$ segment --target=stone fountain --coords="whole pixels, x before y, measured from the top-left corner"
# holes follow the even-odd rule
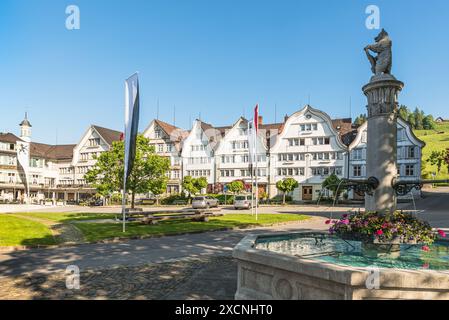
[[[449,243],[441,240],[427,252],[423,252],[415,246],[396,243],[375,242],[369,243],[333,237],[326,233],[299,232],[278,234],[250,235],[243,239],[235,248],[233,254],[238,263],[238,288],[235,299],[449,299]],[[398,96],[404,85],[391,74],[392,62],[392,42],[387,32],[383,29],[375,39],[375,43],[364,48],[369,61],[373,75],[368,83],[362,89],[367,99],[368,123],[367,140],[367,180],[343,180],[345,186],[365,195],[365,208],[367,212],[376,212],[382,215],[389,215],[395,212],[397,203],[396,193],[402,194],[413,188],[420,188],[425,181],[407,182],[397,181],[396,155]],[[375,52],[377,56],[372,56],[370,52]]]

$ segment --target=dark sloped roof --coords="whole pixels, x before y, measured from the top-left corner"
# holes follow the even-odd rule
[[[177,130],[181,130],[181,129],[175,126],[160,120],[156,119],[155,118],[155,123],[168,135],[170,136],[173,132],[173,131]]]
[[[122,137],[122,132],[106,128],[95,125],[91,126],[97,131],[106,142],[110,145],[112,145],[112,142],[116,141],[120,141],[121,135]]]
[[[11,143],[16,143],[17,141],[21,141],[21,139],[15,135],[11,133],[0,133],[0,142]]]
[[[40,143],[30,142],[30,155],[32,156],[39,157],[47,159],[56,160],[65,160],[72,159],[73,155],[73,150],[76,145],[72,144],[68,145],[49,145]]]

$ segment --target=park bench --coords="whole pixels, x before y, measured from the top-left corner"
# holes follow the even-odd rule
[[[127,208],[127,216],[134,218],[141,218],[142,223],[147,224],[155,224],[159,221],[168,220],[176,220],[185,219],[193,221],[198,221],[207,222],[210,217],[222,216],[224,214],[219,213],[220,209],[192,209],[164,211],[143,211],[142,209],[138,210],[133,210],[129,211]]]
[[[202,213],[198,214],[192,213],[185,213],[187,214],[177,215],[160,215],[156,216],[152,215],[147,215],[146,217],[142,219],[142,223],[145,224],[152,224],[152,225],[156,224],[160,221],[173,220],[188,220],[198,222],[205,222],[209,221],[209,218],[212,217],[223,216],[223,214],[221,213],[206,213],[208,214]]]

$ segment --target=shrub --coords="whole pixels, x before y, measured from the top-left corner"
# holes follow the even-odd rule
[[[186,201],[186,203],[188,202],[188,198],[183,195],[185,194],[182,193],[180,194],[174,194],[161,199],[160,202],[163,205],[170,205],[174,204],[175,201]]]
[[[396,211],[395,213],[387,215],[374,212],[358,213],[350,215],[346,214],[339,220],[327,220],[325,224],[332,224],[329,230],[330,234],[335,234],[343,239],[347,239],[368,242],[372,242],[377,239],[380,242],[386,242],[397,241],[400,243],[422,243],[431,244],[436,239],[437,235],[432,229],[428,222],[422,221],[409,214]],[[445,232],[438,231],[441,236]]]

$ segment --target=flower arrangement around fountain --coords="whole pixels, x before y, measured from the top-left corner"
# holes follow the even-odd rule
[[[423,250],[428,250],[428,245],[432,244],[438,237],[447,237],[443,230],[434,231],[428,222],[420,220],[410,214],[404,213],[400,211],[396,211],[391,214],[382,214],[375,212],[365,212],[353,214],[344,214],[341,219],[335,220],[327,220],[325,224],[330,224],[329,232],[343,239],[348,240],[362,241],[363,243],[380,244],[423,244]]]

